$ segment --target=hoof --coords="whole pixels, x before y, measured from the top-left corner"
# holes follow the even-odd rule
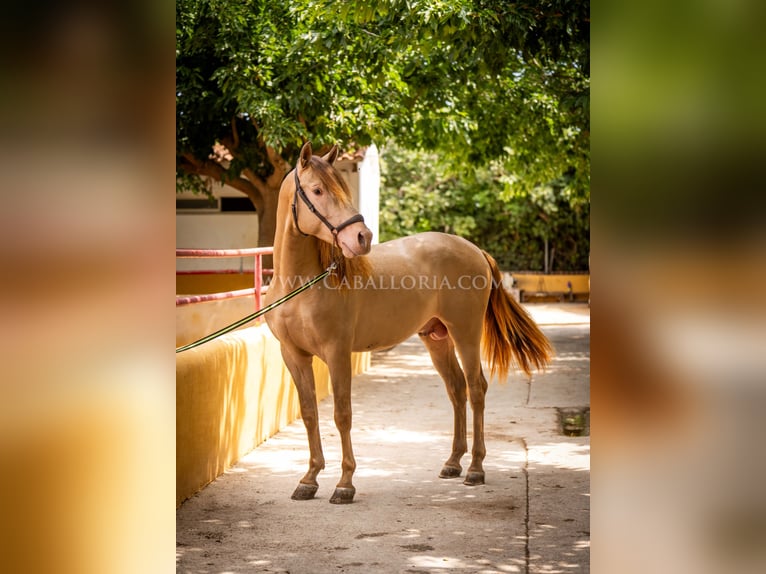
[[[446,479],[459,477],[462,471],[460,467],[445,466],[442,469],[439,475],[440,478],[444,478]]]
[[[483,471],[479,472],[468,472],[464,481],[464,484],[470,486],[483,485],[485,482],[485,474]]]
[[[348,504],[352,503],[355,493],[355,488],[353,487],[348,488],[344,487],[337,487],[334,492],[330,499],[330,503],[335,504]]]
[[[318,489],[318,485],[312,485],[308,484],[300,483],[293,493],[291,497],[294,500],[309,500],[314,498],[314,496]]]

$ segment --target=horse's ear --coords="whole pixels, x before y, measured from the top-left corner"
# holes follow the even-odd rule
[[[299,164],[301,169],[305,169],[309,166],[310,160],[312,156],[312,148],[311,143],[307,141],[303,146],[300,153],[300,159]]]
[[[337,145],[333,145],[333,146],[322,158],[330,164],[332,165],[338,157],[339,150]]]

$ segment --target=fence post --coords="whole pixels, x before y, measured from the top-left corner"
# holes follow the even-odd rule
[[[240,275],[242,271],[242,262],[244,257],[254,256],[254,287],[250,289],[243,289],[232,291],[201,295],[183,296],[176,296],[176,307],[194,303],[232,298],[253,295],[256,312],[262,308],[262,300],[263,278],[264,271],[262,257],[273,254],[273,247],[260,247],[256,248],[226,249],[186,249],[176,248],[176,258],[240,258]],[[186,274],[211,274],[237,272],[232,270],[188,271],[177,271],[175,275]]]
[[[254,286],[255,290],[254,295],[255,307],[255,311],[261,310],[261,300],[262,278],[262,255],[259,253],[255,255],[254,268]]]

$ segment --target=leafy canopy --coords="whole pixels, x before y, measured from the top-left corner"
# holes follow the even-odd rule
[[[292,164],[303,141],[310,139],[316,148],[335,142],[345,147],[395,141],[403,148],[433,152],[441,170],[483,183],[501,201],[530,201],[550,188],[567,203],[582,206],[589,197],[589,0],[530,0],[522,3],[493,0],[361,0],[340,3],[328,0],[177,0],[177,173],[185,185],[202,173],[233,182],[245,172],[256,185],[278,170],[281,157]],[[213,144],[222,143],[232,154],[214,170],[207,169]],[[456,230],[485,223],[470,216],[470,209],[446,227]],[[252,195],[256,199],[274,187],[271,183]],[[453,204],[470,208],[471,201]]]
[[[342,3],[326,0],[177,0],[177,109],[179,149],[206,158],[215,139],[232,138],[232,124],[236,124],[240,146],[294,150],[305,138],[320,144],[332,142],[365,144],[394,137],[408,147],[435,149],[477,165],[512,153],[513,163],[543,178],[546,170],[533,164],[552,166],[560,164],[571,167],[562,150],[581,155],[587,147],[589,88],[589,1],[550,0],[510,3],[505,1],[363,0]],[[262,169],[260,153],[246,157],[247,165]]]
[[[548,245],[551,271],[583,271],[588,269],[590,252],[589,229],[590,205],[588,199],[573,198],[567,192],[567,178],[561,178],[521,196],[513,192],[513,183],[499,162],[456,176],[436,153],[407,150],[395,145],[388,145],[382,149],[381,158],[382,179],[380,221],[382,241],[418,232],[434,230],[457,234],[470,240],[491,253],[504,270],[543,270],[544,266],[546,239]]]

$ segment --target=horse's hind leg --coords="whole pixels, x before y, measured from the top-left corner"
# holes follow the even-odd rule
[[[473,434],[472,459],[464,481],[465,485],[475,485],[484,484],[485,478],[483,463],[486,453],[484,438],[484,419],[485,397],[488,385],[483,373],[480,358],[480,334],[472,336],[468,329],[463,331],[455,330],[454,343],[460,358],[467,383],[469,398],[473,415]]]
[[[460,476],[462,469],[460,461],[467,450],[466,431],[466,385],[464,376],[457,360],[451,338],[432,338],[428,332],[421,332],[420,337],[428,350],[435,368],[444,381],[448,395],[453,406],[454,416],[454,430],[452,450],[451,455],[445,463],[440,473],[440,478],[454,478]]]
[[[293,500],[308,500],[313,498],[318,488],[316,477],[325,465],[321,442],[321,436],[319,430],[315,383],[312,365],[312,356],[282,345],[281,350],[284,361],[293,378],[298,393],[302,419],[306,428],[310,452],[309,467],[308,471],[300,481],[292,496]]]

